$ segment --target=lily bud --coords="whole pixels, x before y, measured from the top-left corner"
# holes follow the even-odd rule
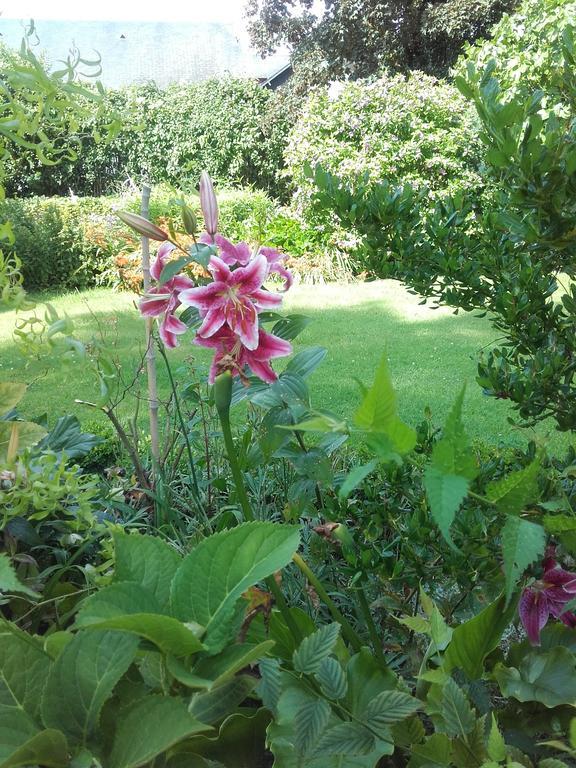
[[[143,236],[153,240],[162,241],[168,240],[170,235],[147,219],[137,214],[125,211],[120,211],[116,214],[123,222]]]
[[[197,222],[196,217],[194,213],[188,206],[184,205],[182,208],[181,214],[184,227],[187,234],[193,236],[197,233]]]
[[[207,172],[203,170],[200,180],[200,202],[204,218],[206,231],[211,235],[215,235],[218,230],[218,205],[211,178]]]
[[[214,390],[213,390],[215,406],[219,414],[224,413],[228,413],[230,408],[232,395],[232,385],[233,381],[231,373],[228,371],[225,372],[217,376],[214,382]]]

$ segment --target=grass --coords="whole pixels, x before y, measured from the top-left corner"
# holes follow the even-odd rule
[[[448,309],[433,310],[423,305],[394,280],[354,285],[297,286],[286,296],[284,311],[308,314],[313,321],[295,342],[295,350],[312,345],[326,346],[328,353],[325,361],[309,380],[314,405],[351,417],[359,396],[357,379],[369,384],[381,355],[387,355],[398,397],[401,416],[413,425],[422,420],[425,407],[430,406],[435,424],[442,423],[463,383],[468,382],[465,410],[465,420],[469,436],[496,444],[522,446],[536,434],[550,437],[550,449],[557,453],[568,444],[569,437],[553,432],[553,425],[540,425],[536,431],[513,428],[506,421],[512,411],[508,403],[485,397],[474,380],[478,351],[493,341],[495,334],[488,321],[463,314],[456,316]],[[47,412],[51,419],[68,412],[93,420],[96,413],[74,403],[75,398],[91,401],[98,397],[98,387],[87,366],[24,360],[14,346],[11,336],[15,318],[13,313],[4,311],[0,316],[0,379],[25,381],[30,385],[20,410],[31,418]],[[98,324],[115,346],[116,353],[128,370],[137,363],[143,348],[143,325],[134,305],[134,296],[104,288],[47,298],[59,312],[66,312],[75,322],[78,335],[88,341]],[[190,360],[204,376],[209,359],[208,352],[186,342],[170,355],[179,380],[184,374],[183,363]],[[160,391],[167,393],[167,376],[160,363]],[[135,407],[133,403],[125,407],[125,414]]]

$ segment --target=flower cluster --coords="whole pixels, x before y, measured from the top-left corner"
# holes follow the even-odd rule
[[[543,571],[542,578],[534,582],[528,587],[524,589],[520,599],[519,608],[520,617],[527,634],[529,640],[532,645],[540,645],[540,632],[546,624],[550,615],[559,619],[569,627],[576,628],[576,614],[566,609],[567,604],[576,598],[576,573],[566,571],[559,566],[551,554],[543,560]]]
[[[174,348],[178,343],[178,336],[186,331],[188,327],[174,314],[180,306],[195,307],[199,312],[201,323],[194,340],[195,344],[215,350],[210,372],[210,383],[220,373],[227,371],[243,378],[246,365],[256,375],[268,383],[277,378],[270,364],[271,359],[291,354],[291,345],[286,341],[262,330],[259,326],[259,315],[262,311],[277,309],[283,300],[281,294],[269,291],[262,286],[273,272],[284,279],[284,292],[292,285],[292,276],[283,264],[283,256],[273,248],[263,247],[253,253],[247,243],[234,244],[217,232],[218,208],[211,182],[207,174],[203,174],[200,187],[202,208],[207,230],[200,236],[200,241],[215,246],[218,255],[212,255],[207,267],[213,281],[203,286],[197,286],[186,276],[178,275],[159,285],[152,287],[140,302],[140,310],[145,315],[162,318],[159,327],[160,336],[167,347]],[[173,243],[165,242],[159,248],[156,260],[150,270],[151,275],[157,282],[174,247]]]

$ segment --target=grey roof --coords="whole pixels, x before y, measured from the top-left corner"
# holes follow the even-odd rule
[[[246,39],[234,24],[198,22],[70,21],[40,20],[35,23],[40,42],[39,51],[43,51],[49,64],[55,67],[58,61],[64,59],[72,45],[76,45],[85,58],[92,58],[95,50],[102,57],[102,83],[110,88],[154,80],[160,87],[179,82],[196,82],[227,74],[237,77],[250,77],[266,79],[285,66],[288,60],[287,54],[278,54],[263,60],[250,48]],[[19,47],[22,36],[22,23],[16,20],[0,18],[0,40],[12,47]]]

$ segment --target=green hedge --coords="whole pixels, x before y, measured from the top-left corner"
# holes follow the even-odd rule
[[[280,94],[261,87],[255,80],[225,78],[190,85],[178,84],[162,90],[151,84],[110,91],[106,95],[108,110],[97,121],[92,108],[70,141],[81,140],[81,147],[77,160],[64,160],[55,167],[42,167],[35,156],[23,149],[7,170],[7,189],[10,196],[33,195],[60,195],[72,192],[80,196],[116,193],[120,184],[130,178],[136,182],[166,183],[185,189],[195,189],[201,170],[208,170],[214,179],[230,186],[254,186],[280,197],[287,186],[280,174],[289,127],[289,117],[279,107]],[[106,121],[115,113],[120,113],[124,122],[122,131],[111,142],[97,141],[93,135],[106,135]]]
[[[122,254],[131,254],[139,249],[139,240],[114,214],[119,209],[139,211],[140,202],[138,195],[91,198],[36,197],[6,200],[0,204],[0,217],[13,221],[15,244],[4,250],[16,252],[21,259],[26,288],[34,290],[83,288],[99,284],[116,284],[118,280],[117,257]],[[302,280],[344,278],[347,272],[343,247],[331,234],[308,225],[287,210],[283,209],[264,192],[256,190],[220,190],[218,194],[220,209],[220,230],[233,240],[246,240],[275,246],[292,258],[291,266]],[[167,218],[179,219],[179,207],[176,201],[180,194],[160,185],[152,191],[150,217],[161,224]],[[193,195],[185,197],[201,220],[198,197]]]

